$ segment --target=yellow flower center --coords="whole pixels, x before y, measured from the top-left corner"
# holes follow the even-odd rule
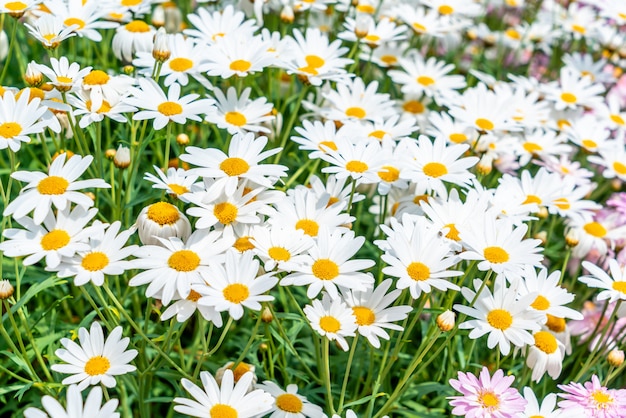
[[[372,132],[367,136],[377,138],[378,140],[382,140],[386,134],[388,133],[382,130],[376,130]]]
[[[539,144],[531,142],[526,142],[523,144],[523,148],[528,152],[531,153],[535,153],[543,150],[543,149]]]
[[[169,63],[169,66],[171,70],[178,72],[184,72],[188,70],[193,67],[193,61],[189,59],[180,57],[172,59]]]
[[[420,76],[417,78],[417,82],[422,85],[427,87],[435,83],[435,80],[432,78],[428,76]]]
[[[425,108],[424,104],[419,101],[415,100],[409,100],[403,104],[403,110],[406,112],[414,114],[420,114],[424,112]]]
[[[180,218],[180,214],[177,208],[173,205],[169,203],[165,202],[157,202],[149,207],[147,211],[147,218],[161,226],[168,224],[169,225],[176,223]]]
[[[252,370],[250,365],[246,363],[242,362],[241,362],[234,368],[233,373],[234,381],[236,382],[246,373],[251,371]],[[232,369],[232,366],[230,366],[229,369]]]
[[[142,0],[122,0],[121,3],[122,6],[129,7],[135,6],[141,4]]]
[[[590,139],[585,139],[581,141],[581,143],[585,148],[592,149],[596,148],[598,145],[596,142]]]
[[[282,411],[290,413],[300,413],[303,408],[303,403],[296,395],[288,393],[279,395],[276,399],[276,407]]]
[[[95,376],[105,374],[110,368],[110,362],[107,357],[99,356],[94,356],[89,359],[86,363],[84,369],[87,374],[91,376]]]
[[[573,94],[568,92],[565,92],[561,94],[561,99],[565,102],[569,104],[573,104],[577,102],[577,98],[576,95]]]
[[[301,219],[296,223],[295,228],[298,229],[303,230],[305,234],[314,237],[318,235],[319,225],[318,223],[312,220],[306,219]]]
[[[564,319],[565,318],[561,318],[548,314],[547,313],[547,318],[546,327],[552,331],[556,333],[560,333],[566,330],[566,323]]]
[[[354,117],[360,119],[364,118],[366,116],[366,112],[363,108],[359,107],[349,107],[345,112],[346,115],[350,117]]]
[[[480,395],[478,399],[484,408],[493,409],[497,408],[499,405],[499,399],[497,395],[496,395],[492,392],[485,392]]]
[[[99,109],[96,110],[96,113],[106,113],[110,111],[111,107],[109,103],[105,100],[103,100],[101,105]],[[91,100],[87,100],[85,103],[87,109],[93,112],[95,110],[93,109],[92,108],[92,104]]]
[[[87,75],[83,79],[83,84],[92,85],[104,85],[109,81],[110,77],[108,74],[101,70],[93,70]]]
[[[599,223],[594,221],[595,222],[591,222],[584,225],[583,228],[588,234],[598,238],[602,238],[603,237],[607,234],[607,230],[606,229],[603,225]]]
[[[142,33],[149,32],[150,30],[150,26],[146,23],[140,20],[135,20],[125,25],[126,30],[130,32],[137,33]]]
[[[332,280],[339,275],[339,266],[333,261],[329,259],[317,259],[312,266],[312,271],[315,277],[322,280]]]
[[[391,166],[383,166],[381,171],[377,173],[380,178],[384,181],[390,183],[392,183],[398,180],[400,171],[396,168]]]
[[[567,198],[558,198],[553,201],[553,204],[559,208],[563,210],[568,210],[571,206]]]
[[[543,202],[542,201],[539,197],[535,195],[529,194],[526,198],[524,202],[521,203],[524,204],[530,204],[534,203],[539,205]]]
[[[581,34],[585,34],[586,33],[586,29],[584,26],[576,24],[573,24],[571,27],[572,30]]]
[[[236,126],[240,127],[246,125],[247,121],[246,117],[242,113],[235,111],[230,111],[232,112],[227,112],[225,115],[225,121],[230,124]]]
[[[224,404],[216,404],[212,406],[209,412],[211,418],[238,418],[238,412],[232,407],[228,405]]]
[[[555,337],[550,333],[546,331],[540,331],[534,334],[535,344],[536,347],[547,354],[551,354],[555,352],[558,348],[557,342]]]
[[[332,316],[324,316],[320,318],[320,323],[319,321],[320,328],[326,332],[333,333],[335,333],[340,330],[341,326],[340,322],[335,318]]]
[[[232,246],[240,252],[243,252],[254,249],[255,247],[250,240],[250,236],[244,236],[238,238]]]
[[[240,72],[244,72],[250,69],[252,63],[246,60],[236,60],[232,62],[231,63],[229,67],[229,68],[234,71]]]
[[[5,122],[0,125],[0,136],[4,137],[5,138],[12,138],[18,135],[22,132],[22,129],[21,125],[15,122]]]
[[[328,151],[324,148],[332,149],[331,150],[335,151],[338,149],[335,143],[331,141],[321,141],[318,146],[318,147],[321,151],[325,152]]]
[[[626,123],[622,117],[620,115],[616,114],[611,114],[610,117],[611,121],[621,126],[625,125]]]
[[[81,264],[84,269],[92,272],[96,271],[100,271],[109,265],[109,259],[107,255],[102,252],[96,251],[88,254],[82,260]]]
[[[613,282],[612,287],[615,290],[623,294],[626,294],[626,282],[622,281],[615,281],[617,282]]]
[[[461,133],[453,133],[449,135],[450,140],[455,143],[462,143],[466,141],[467,141],[468,137],[465,134]]]
[[[192,289],[186,299],[187,300],[194,302],[197,302],[202,296],[201,294]]]
[[[382,55],[380,58],[381,61],[386,64],[390,66],[396,64],[398,61],[397,57],[394,55]]]
[[[55,229],[45,234],[41,239],[40,244],[43,250],[48,251],[57,250],[67,245],[70,241],[70,235],[64,230]]]
[[[449,223],[451,224],[444,225],[444,227],[449,228],[449,232],[444,236],[447,238],[456,241],[460,241],[459,232],[455,225],[456,224]]]
[[[486,260],[492,263],[506,263],[509,259],[509,255],[503,248],[495,246],[491,246],[493,247],[488,247],[484,249],[483,254]]]
[[[364,38],[366,42],[375,43],[379,41],[380,41],[380,37],[377,35],[373,34],[369,34]]]
[[[177,184],[172,184],[174,183],[166,185],[170,188],[170,190],[173,192],[177,195],[180,195],[189,192],[189,190],[187,187]]]
[[[311,68],[316,69],[320,68],[325,65],[325,60],[320,57],[316,55],[307,55],[305,58],[306,63],[307,61],[307,66]]]
[[[162,114],[166,116],[170,116],[182,114],[183,110],[182,106],[175,102],[167,101],[158,105],[157,110]]]
[[[441,5],[440,7],[439,5],[438,12],[442,15],[448,15],[453,13],[454,11],[453,7],[452,7],[448,5]]]
[[[247,286],[243,284],[239,283],[235,283],[227,286],[223,289],[223,294],[224,298],[232,303],[238,304],[246,300],[249,296],[249,290]]]
[[[592,392],[592,396],[591,396],[595,402],[599,404],[598,407],[603,409],[606,405],[603,404],[613,403],[613,398],[607,393],[603,390],[599,389]]]
[[[178,250],[170,255],[168,259],[168,266],[173,269],[179,272],[187,272],[194,271],[200,264],[200,257],[194,251],[188,250]]]
[[[413,22],[412,25],[413,29],[417,32],[418,32],[422,33],[427,32],[427,27],[417,22]]]
[[[370,308],[362,306],[356,306],[352,308],[354,316],[356,317],[356,321],[357,325],[361,326],[365,326],[370,325],[375,322],[376,317],[374,313]]]
[[[250,167],[248,163],[243,159],[236,157],[228,158],[221,162],[219,168],[225,173],[229,176],[233,177],[234,176],[239,176],[247,172]]]
[[[487,321],[492,327],[503,331],[507,329],[512,325],[513,319],[512,315],[507,311],[503,309],[494,309],[489,312],[487,316]]]
[[[485,131],[489,131],[493,130],[495,126],[493,122],[487,119],[483,118],[480,118],[476,119],[475,124],[479,129]]]
[[[505,34],[510,38],[515,40],[519,40],[521,39],[521,35],[518,31],[513,28],[510,28],[506,30]]]
[[[274,246],[276,247],[272,247],[268,250],[268,254],[273,260],[278,261],[288,261],[291,257],[291,256],[290,252],[286,249],[282,247],[278,247]]]
[[[14,1],[16,2],[9,2],[5,4],[5,8],[13,12],[22,11],[26,9],[28,7],[25,3],[18,1]]]
[[[544,311],[550,308],[551,305],[548,299],[541,295],[538,295],[531,305],[530,306],[535,309],[537,310]]]
[[[214,208],[214,214],[218,221],[224,225],[228,225],[235,221],[238,214],[238,210],[236,206],[229,202],[223,202],[215,205]]]
[[[64,76],[58,76],[56,79],[58,83],[69,84],[73,82],[72,78],[71,78]]]
[[[359,4],[356,8],[357,11],[361,13],[371,14],[375,13],[376,10],[374,6],[370,4]],[[624,17],[625,18],[626,20],[626,17]]]
[[[626,165],[620,162],[617,161],[613,163],[613,168],[616,173],[622,175],[626,174]],[[0,127],[1,129],[1,125]]]
[[[361,161],[353,160],[348,162],[347,161],[346,168],[348,171],[358,173],[362,173],[368,170],[368,165]]]
[[[447,174],[448,172],[447,168],[445,165],[438,162],[431,162],[424,165],[423,170],[424,174],[430,177],[437,178]]]
[[[45,195],[61,195],[65,193],[69,183],[65,178],[58,176],[50,176],[43,179],[38,183],[37,188],[40,194]]]
[[[430,270],[428,266],[420,262],[412,262],[407,268],[407,272],[410,278],[416,281],[422,281],[427,280],[430,276]]]
[[[65,26],[69,27],[74,25],[78,26],[77,30],[80,30],[84,28],[86,24],[84,20],[74,17],[72,17],[67,19],[63,22]]]

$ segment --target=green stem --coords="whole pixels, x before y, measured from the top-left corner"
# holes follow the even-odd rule
[[[12,57],[16,42],[17,26],[18,28],[19,22],[14,18],[10,41],[9,42],[9,50],[5,59],[4,63],[4,67],[0,76],[0,86],[3,85],[4,80]]]
[[[346,389],[349,377],[354,355],[358,342],[359,334],[357,333],[353,341],[350,351],[342,385],[342,387],[339,402],[338,411],[337,409],[338,414],[342,414],[344,402],[346,391]]]
[[[335,410],[333,404],[332,388],[331,381],[330,371],[329,348],[329,339],[325,337],[322,337],[324,341],[323,341],[322,345],[323,349],[322,356],[324,379],[327,397],[326,401],[328,406],[328,407],[332,414],[335,414]]]

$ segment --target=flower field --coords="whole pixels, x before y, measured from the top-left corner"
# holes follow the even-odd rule
[[[221,418],[381,418],[385,417],[554,418],[626,418],[626,379],[623,374],[626,337],[626,39],[626,2],[611,0],[248,0],[230,1],[90,0],[0,0],[0,315],[0,416],[33,418],[194,417]]]

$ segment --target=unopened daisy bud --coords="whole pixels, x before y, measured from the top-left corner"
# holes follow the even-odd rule
[[[215,379],[219,385],[221,383],[222,379],[226,370],[232,370],[233,372],[234,381],[238,382],[241,377],[245,374],[249,372],[253,373],[253,378],[247,391],[248,392],[252,391],[257,381],[257,377],[255,373],[255,366],[253,365],[242,362],[239,363],[233,370],[234,362],[231,361],[216,371]]]
[[[608,363],[613,367],[618,367],[622,365],[624,361],[625,357],[624,351],[622,350],[621,350],[614,349],[608,353],[607,359]]]
[[[361,39],[367,36],[369,31],[370,25],[372,18],[369,14],[359,13],[357,16],[355,23],[355,27],[354,31],[357,38]]]
[[[293,23],[293,22],[295,18],[294,11],[292,7],[288,5],[285,5],[281,11],[280,16],[282,22],[287,23]]]
[[[53,161],[59,156],[62,154],[65,154],[66,161],[70,159],[71,157],[75,155],[71,150],[59,150],[59,151],[54,153],[51,158],[52,162]]]
[[[117,150],[114,157],[113,161],[116,167],[120,169],[124,169],[128,167],[131,163],[130,152],[130,148],[120,145]]]
[[[493,156],[488,155],[484,154],[479,161],[477,165],[477,172],[483,175],[487,175],[490,174],[493,168]]]
[[[263,352],[267,351],[269,348],[269,346],[265,343],[261,343],[259,346],[259,350]]]
[[[611,181],[611,187],[614,191],[618,191],[621,189],[623,182],[619,179],[616,178]]]
[[[549,215],[548,209],[544,206],[540,206],[539,210],[536,215],[541,219],[546,219]]]
[[[174,2],[169,2],[164,6],[165,18],[165,28],[168,33],[177,33],[181,31],[181,26],[183,22],[182,12],[176,5]]]
[[[159,62],[165,62],[171,56],[171,51],[169,45],[167,33],[164,27],[160,27],[155,36],[154,44],[152,54],[155,60]]]
[[[446,311],[438,315],[436,319],[436,323],[440,330],[444,332],[449,331],[454,328],[455,324],[455,313],[450,310],[446,310]]]
[[[535,239],[539,239],[544,247],[547,241],[547,232],[545,231],[541,231],[537,233],[534,236]]]
[[[188,135],[184,133],[182,133],[178,135],[177,134],[176,141],[179,145],[184,146],[188,145],[190,141],[190,139]]]
[[[274,318],[272,313],[270,309],[266,305],[262,311],[261,316],[261,320],[266,323],[268,323],[272,322],[273,318]]]
[[[144,208],[139,215],[136,224],[140,241],[145,245],[162,245],[157,237],[165,239],[172,237],[177,237],[184,241],[188,238],[191,233],[191,226],[189,221],[185,215],[175,206],[166,202],[158,202]]]
[[[157,5],[154,9],[152,13],[151,20],[152,25],[157,28],[159,28],[165,25],[165,11],[163,6],[161,5]]]
[[[105,158],[107,158],[109,160],[113,161],[113,158],[114,160],[116,154],[116,150],[114,149],[107,149],[105,152]]]
[[[96,197],[94,193],[92,192],[85,192],[84,194],[88,197],[93,201],[95,201]]]
[[[566,244],[570,247],[574,247],[579,244],[580,238],[580,233],[576,230],[572,229],[566,233],[565,240]]]
[[[36,63],[32,60],[27,66],[26,72],[24,76],[24,79],[27,84],[32,87],[40,87],[43,83],[43,74],[39,70]]]
[[[5,279],[0,281],[0,299],[5,300],[9,298],[13,295],[14,291],[14,287],[12,285],[9,281]]]
[[[123,73],[127,75],[131,75],[134,73],[135,69],[135,67],[131,65],[125,65],[122,69]]]

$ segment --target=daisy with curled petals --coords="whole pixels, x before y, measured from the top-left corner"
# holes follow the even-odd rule
[[[68,364],[55,364],[51,366],[52,371],[71,375],[62,380],[62,384],[67,385],[78,383],[78,389],[82,391],[90,385],[96,385],[101,384],[108,388],[116,387],[115,376],[122,375],[136,370],[135,366],[129,364],[138,354],[137,349],[126,350],[130,341],[128,337],[122,338],[122,326],[115,327],[105,341],[101,325],[95,321],[91,324],[90,330],[81,327],[78,331],[79,344],[67,338],[62,338],[61,343],[65,348],[56,350],[55,355]]]
[[[0,98],[0,149],[5,149],[8,147],[11,151],[16,152],[21,148],[21,142],[30,143],[30,134],[37,134],[43,132],[50,123],[41,117],[49,110],[44,106],[40,106],[41,102],[40,98],[36,97],[30,97],[30,93],[21,94],[17,98],[13,92],[7,90]]]
[[[215,111],[207,112],[206,121],[217,124],[220,129],[227,129],[230,134],[250,132],[260,132],[269,133],[270,131],[267,127],[263,126],[263,122],[272,121],[275,117],[271,114],[273,107],[272,103],[267,103],[266,97],[261,97],[254,100],[249,99],[251,88],[246,88],[238,98],[235,87],[230,87],[227,91],[226,97],[219,89],[215,89],[213,92],[217,101]]]
[[[74,277],[74,284],[79,287],[91,281],[96,286],[103,286],[105,275],[119,275],[131,267],[132,263],[124,260],[133,254],[138,247],[134,245],[123,247],[135,230],[127,230],[120,232],[121,222],[115,221],[105,229],[100,229],[89,236],[89,249],[78,253],[70,258],[64,258],[59,266],[55,268],[48,267],[47,271],[57,271],[58,277]]]
[[[395,290],[387,293],[392,283],[392,279],[387,279],[375,288],[362,291],[345,292],[344,299],[347,304],[352,310],[358,326],[357,330],[359,334],[367,338],[371,345],[376,348],[380,348],[380,342],[379,338],[389,340],[390,336],[384,329],[402,331],[403,327],[392,323],[404,320],[413,307],[404,305],[400,306],[391,306],[401,294],[401,290]]]
[[[251,240],[254,246],[254,251],[259,258],[264,262],[264,268],[267,272],[276,269],[279,271],[290,271],[285,269],[285,263],[289,262],[296,263],[302,263],[304,257],[304,253],[314,245],[313,240],[301,230],[293,230],[282,228],[279,226],[270,226],[260,225],[254,227]]]
[[[166,95],[158,84],[152,78],[138,78],[139,88],[131,87],[129,91],[131,96],[124,99],[124,102],[140,109],[144,109],[133,115],[133,120],[139,120],[154,119],[153,126],[154,130],[159,130],[163,128],[171,121],[175,122],[179,124],[184,124],[187,120],[200,121],[203,119],[198,115],[205,114],[211,110],[214,102],[210,99],[202,99],[198,100],[199,94],[189,94],[181,97],[181,86],[174,82],[170,87]]]
[[[181,168],[176,168],[172,167],[168,168],[165,174],[158,166],[153,166],[154,169],[158,176],[158,177],[150,173],[145,174],[144,179],[153,183],[152,188],[165,190],[169,194],[187,203],[189,202],[185,196],[188,193],[198,192],[204,189],[201,182],[197,182],[199,176]]]
[[[215,179],[225,190],[227,194],[232,194],[238,186],[239,180],[248,180],[264,187],[271,187],[281,177],[286,176],[287,167],[274,164],[258,164],[263,160],[280,152],[281,147],[263,151],[269,139],[263,135],[257,138],[250,132],[245,134],[237,133],[231,138],[227,154],[216,148],[210,148],[186,147],[186,154],[179,156],[181,160],[197,166],[192,172],[201,176]]]
[[[0,244],[0,249],[5,256],[14,257],[28,256],[22,261],[25,266],[34,264],[44,258],[48,268],[56,268],[61,261],[61,257],[71,257],[78,251],[85,251],[90,248],[86,241],[88,237],[99,229],[96,225],[85,228],[88,222],[97,214],[98,210],[94,207],[88,211],[78,205],[71,212],[69,207],[59,210],[56,215],[51,210],[46,216],[42,225],[35,224],[30,217],[19,218],[15,221],[27,229],[20,229],[8,228],[3,231],[3,236],[7,239]]]
[[[72,202],[86,209],[94,205],[94,200],[78,190],[91,187],[102,188],[110,188],[108,184],[101,179],[77,180],[86,170],[93,160],[93,156],[82,157],[78,155],[73,155],[66,161],[67,154],[63,153],[56,157],[51,164],[47,174],[39,172],[19,171],[13,173],[11,177],[22,182],[28,182],[20,194],[4,209],[3,216],[11,215],[17,219],[25,216],[34,209],[33,221],[37,224],[41,224],[53,205],[61,210]]]
[[[305,306],[303,310],[312,328],[322,336],[332,341],[336,341],[343,350],[347,351],[349,346],[345,338],[355,336],[355,332],[358,327],[355,317],[351,308],[346,305],[340,298],[333,299],[326,293],[324,293],[321,301],[317,299],[313,300],[311,305]]]
[[[558,396],[563,399],[558,402],[559,409],[561,408],[563,416],[581,416],[593,418],[604,418],[621,417],[626,416],[626,390],[622,389],[609,389],[602,385],[598,376],[594,374],[591,379],[583,384],[575,382],[565,385],[558,385],[558,388],[565,393],[559,393]]]
[[[66,92],[71,90],[82,82],[82,79],[91,71],[92,67],[90,66],[81,69],[79,64],[76,62],[69,63],[69,61],[64,55],[59,59],[52,57],[50,59],[50,64],[51,68],[42,64],[37,64],[37,69],[47,77],[52,85],[60,92]]]
[[[402,141],[398,146],[405,147],[404,168],[400,174],[400,178],[406,179],[416,183],[420,187],[426,187],[440,195],[446,195],[444,182],[466,187],[471,181],[474,175],[467,170],[478,163],[479,159],[475,157],[460,158],[469,148],[469,144],[448,144],[444,138],[438,137],[432,142],[428,137],[421,135],[416,143],[413,139]]]
[[[24,25],[32,36],[42,43],[45,48],[54,49],[58,47],[63,40],[76,35],[74,31],[75,26],[66,27],[63,22],[62,18],[48,14],[44,14],[31,24],[24,22]]]
[[[538,294],[530,293],[523,296],[518,299],[517,286],[506,287],[502,276],[496,276],[493,295],[480,279],[475,279],[473,283],[475,291],[483,290],[478,294],[467,287],[462,288],[461,292],[466,301],[470,303],[475,300],[473,307],[457,304],[453,306],[455,310],[474,319],[469,320],[459,324],[459,329],[470,329],[469,338],[476,339],[488,334],[487,346],[491,349],[498,345],[501,353],[506,356],[510,353],[511,343],[517,347],[534,344],[534,339],[530,332],[540,331],[541,327],[539,323],[544,318],[542,314],[529,308]]]
[[[487,367],[483,367],[478,377],[471,373],[458,372],[458,379],[450,379],[449,383],[456,391],[461,392],[462,396],[447,397],[454,408],[451,414],[459,416],[493,418],[514,417],[523,412],[527,402],[520,394],[517,389],[510,387],[515,379],[513,375],[505,376],[503,371],[499,368],[491,377]]]
[[[192,232],[191,224],[187,218],[176,206],[166,202],[161,201],[147,206],[143,208],[137,218],[136,225],[140,241],[145,245],[162,245],[158,237],[164,238],[177,237],[185,242]]]
[[[196,230],[185,242],[175,237],[167,239],[158,238],[163,246],[151,245],[145,245],[136,250],[134,254],[137,258],[132,261],[133,267],[145,270],[132,278],[129,283],[130,286],[139,286],[149,284],[146,290],[146,297],[152,297],[162,290],[161,299],[165,305],[169,304],[175,297],[179,299],[188,297],[194,284],[201,284],[205,282],[210,264],[220,262],[223,258],[223,253],[233,245],[235,239],[231,236],[222,237],[222,233],[217,231],[208,232],[201,230]]]
[[[561,372],[566,349],[564,344],[560,341],[549,331],[542,330],[533,334],[534,342],[529,348],[526,357],[526,365],[532,369],[532,374],[531,379],[536,382],[539,382],[547,372],[552,379],[557,379]]]
[[[112,50],[115,56],[121,61],[130,63],[137,52],[151,52],[153,48],[156,29],[152,26],[141,20],[133,20],[128,23],[118,26],[112,40]]]
[[[582,265],[592,276],[583,276],[578,279],[589,287],[603,289],[596,298],[599,300],[608,300],[610,302],[614,302],[618,300],[626,300],[626,273],[624,266],[620,265],[616,259],[612,258],[609,261],[609,266],[610,276],[606,272],[596,265],[588,261],[583,261]]]
[[[261,36],[244,35],[226,37],[219,42],[210,46],[207,52],[207,58],[206,71],[209,76],[218,76],[224,79],[234,76],[245,77],[251,74],[263,71],[264,68],[274,64],[276,60],[274,53],[270,51],[270,44],[261,38]]]
[[[244,307],[258,311],[262,310],[260,302],[266,302],[274,300],[273,296],[264,294],[278,284],[278,279],[273,276],[274,273],[268,273],[258,276],[259,268],[259,261],[253,258],[254,254],[250,252],[239,253],[234,250],[226,251],[225,263],[214,263],[210,265],[206,273],[208,283],[194,285],[193,289],[201,295],[198,304],[213,307],[219,312],[227,311],[234,320],[238,320],[243,316]]]
[[[430,293],[433,288],[443,291],[450,289],[459,290],[458,286],[448,281],[449,278],[463,275],[461,271],[449,270],[460,260],[451,254],[451,247],[440,235],[439,230],[435,228],[423,217],[412,217],[407,214],[403,218],[403,227],[395,218],[391,218],[391,225],[393,229],[407,228],[412,230],[407,237],[404,233],[395,233],[384,242],[389,249],[380,257],[390,266],[383,268],[384,273],[399,279],[396,284],[397,289],[409,289],[412,298],[417,299],[423,293]]]
[[[219,385],[210,373],[204,371],[199,374],[203,387],[202,389],[183,377],[181,383],[184,389],[191,395],[192,399],[178,397],[174,399],[174,411],[194,417],[207,418],[227,417],[248,418],[264,415],[271,410],[274,399],[270,394],[261,389],[256,389],[249,392],[254,376],[253,372],[247,372],[235,383],[233,370],[226,369]]]
[[[389,160],[383,150],[379,142],[374,140],[362,140],[355,143],[345,138],[337,141],[337,150],[327,149],[327,153],[319,157],[332,165],[322,169],[322,172],[334,174],[338,180],[350,177],[358,184],[368,184],[379,183],[381,179],[378,173],[382,171],[385,162]]]
[[[285,263],[285,268],[294,272],[281,279],[281,286],[294,285],[308,285],[307,296],[314,299],[323,288],[334,299],[339,298],[337,287],[342,289],[365,290],[374,283],[373,277],[369,274],[360,271],[371,267],[376,263],[372,260],[363,259],[355,260],[351,259],[365,243],[365,237],[355,237],[353,230],[343,233],[339,230],[332,231],[323,227],[318,234],[316,244],[308,250],[308,255],[301,265],[291,262]]]
[[[460,254],[461,258],[467,260],[479,260],[478,267],[479,271],[485,271],[490,269],[499,274],[504,274],[507,279],[518,277],[522,274],[525,265],[539,266],[544,256],[538,253],[542,251],[540,239],[523,239],[528,229],[528,224],[523,224],[516,227],[507,219],[497,219],[493,216],[486,216],[477,224],[471,224],[464,230],[460,232],[460,237],[468,249]]]
[[[99,385],[92,388],[83,404],[83,397],[77,385],[70,385],[67,390],[66,397],[66,407],[64,408],[60,402],[51,396],[47,395],[43,397],[41,402],[45,412],[37,408],[31,407],[24,410],[24,418],[46,418],[50,417],[55,418],[119,418],[120,414],[114,411],[117,409],[119,401],[116,399],[110,399],[102,406],[103,391]]]
[[[267,412],[272,414],[268,418],[322,418],[327,416],[323,412],[322,408],[309,402],[306,397],[298,394],[298,386],[295,384],[288,385],[285,390],[281,389],[275,382],[265,380],[263,383],[255,385],[256,388],[264,390],[273,396],[275,400],[272,409]]]
[[[520,418],[531,418],[535,417],[550,418],[562,418],[561,411],[558,407],[555,411],[557,399],[557,395],[553,393],[550,393],[544,397],[540,405],[538,400],[532,389],[528,387],[524,387],[523,392],[524,399],[528,402],[524,410],[525,411],[517,416]]]

